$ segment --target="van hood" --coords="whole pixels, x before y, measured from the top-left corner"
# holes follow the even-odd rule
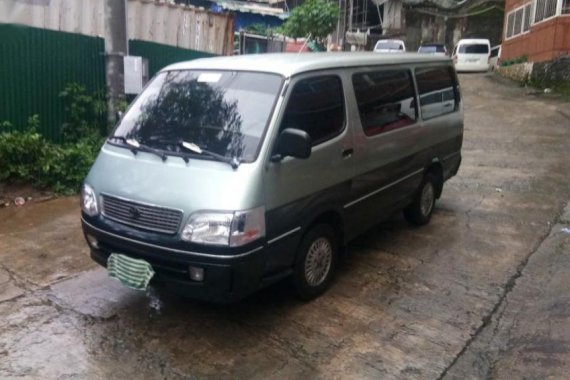
[[[104,194],[143,203],[184,210],[185,217],[198,210],[220,210],[229,211],[249,209],[263,204],[263,196],[261,176],[257,174],[258,167],[256,163],[242,164],[235,170],[226,163],[205,159],[191,158],[187,164],[181,157],[169,156],[164,162],[157,156],[144,152],[139,152],[135,155],[128,149],[111,145],[107,143],[103,147],[85,182],[93,188],[99,197]]]

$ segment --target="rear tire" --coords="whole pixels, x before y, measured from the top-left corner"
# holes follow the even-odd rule
[[[404,211],[404,215],[407,221],[411,224],[419,226],[429,223],[435,207],[436,195],[438,185],[438,178],[432,173],[427,173],[424,177],[416,194],[414,197],[413,201]]]
[[[318,224],[309,230],[302,240],[298,249],[294,268],[293,283],[300,299],[307,300],[311,300],[323,294],[329,287],[335,272],[338,255],[338,241],[334,229],[330,226],[326,224]]]

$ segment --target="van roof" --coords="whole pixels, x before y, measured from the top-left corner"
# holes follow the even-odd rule
[[[417,63],[447,63],[451,62],[449,57],[440,57],[427,54],[410,53],[392,54],[383,54],[375,52],[337,52],[333,53],[290,53],[256,54],[205,58],[173,64],[166,67],[161,71],[183,70],[194,69],[217,70],[254,71],[280,74],[287,77],[304,72],[326,69],[363,66]]]
[[[490,41],[487,39],[461,39],[458,43],[458,45],[467,43],[482,44],[489,44],[490,46]]]

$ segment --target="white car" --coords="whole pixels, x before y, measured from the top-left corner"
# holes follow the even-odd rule
[[[386,53],[401,53],[406,52],[406,48],[404,42],[401,40],[397,40],[393,39],[391,40],[378,40],[374,48],[373,52]]]
[[[489,61],[491,49],[490,42],[488,39],[461,39],[454,49],[452,56],[455,66],[457,72],[485,72],[489,70]]]

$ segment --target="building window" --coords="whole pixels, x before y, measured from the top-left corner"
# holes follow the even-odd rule
[[[531,21],[532,4],[529,3],[513,10],[508,14],[507,18],[506,35],[506,39],[511,38],[530,31]],[[536,0],[539,1],[546,1],[544,0]]]
[[[557,5],[558,1],[563,1],[561,0],[535,0],[535,7],[534,24],[545,20],[555,16],[557,12]]]
[[[526,32],[530,30],[531,22],[531,17],[532,3],[531,5],[530,3],[525,6],[524,7],[524,17],[523,32]]]
[[[515,15],[514,13],[510,13],[508,16],[507,20],[506,37],[509,38],[513,37],[514,31],[514,19]]]
[[[514,26],[515,34],[517,35],[522,33],[522,25],[524,8],[519,8],[515,13],[515,17]]]
[[[562,9],[561,13],[564,14],[570,14],[570,0],[564,0],[562,4]]]

